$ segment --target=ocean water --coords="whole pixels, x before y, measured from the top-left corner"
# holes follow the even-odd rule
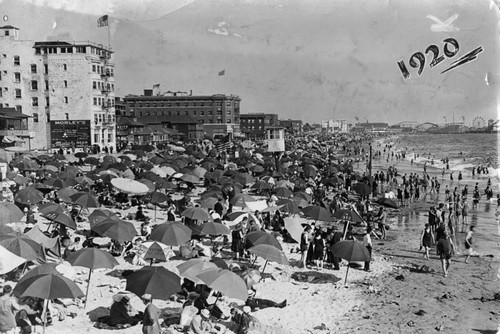
[[[433,134],[411,135],[402,135],[395,139],[395,144],[398,148],[403,149],[407,148],[408,158],[414,158],[414,161],[421,163],[428,161],[428,166],[432,158],[434,161],[434,166],[440,168],[444,167],[443,159],[448,158],[449,160],[450,169],[454,171],[471,171],[472,167],[480,165],[489,166],[490,176],[495,177],[499,175],[498,171],[499,163],[499,134],[495,133],[487,134]],[[415,155],[419,156],[415,160]]]
[[[477,211],[470,210],[469,217],[469,223],[476,226],[475,231],[475,250],[482,255],[494,255],[496,260],[500,260],[500,206],[497,205],[496,196],[500,192],[499,145],[499,136],[495,133],[489,134],[436,134],[402,135],[385,138],[379,142],[383,146],[377,146],[377,150],[383,149],[386,144],[391,144],[395,152],[406,152],[406,165],[413,159],[411,169],[420,174],[423,170],[423,164],[427,162],[428,172],[432,175],[437,176],[441,184],[441,191],[438,197],[427,195],[423,201],[434,203],[444,202],[444,189],[447,184],[452,191],[456,186],[460,190],[466,183],[469,188],[469,204],[472,208],[472,191],[477,182],[482,195]],[[403,228],[415,225],[422,226],[427,222],[427,212],[411,212],[406,216],[398,217],[396,224]],[[491,182],[495,197],[488,203],[483,192],[489,179]],[[472,168],[480,165],[488,167],[488,174],[484,174],[472,176]],[[446,175],[442,176],[441,172],[445,164],[442,159],[449,158],[450,170],[446,170]],[[464,234],[457,234],[457,241],[462,249]],[[460,170],[465,178],[459,182],[457,178]],[[453,170],[454,180],[450,181],[449,174]],[[434,159],[434,165],[431,165],[430,161]],[[398,163],[394,164],[398,167]]]

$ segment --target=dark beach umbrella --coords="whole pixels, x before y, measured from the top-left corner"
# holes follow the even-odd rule
[[[57,212],[54,212],[43,215],[43,217],[54,222],[54,223],[58,223],[64,225],[68,227],[76,230],[77,226],[73,219],[72,219],[70,215],[64,212],[59,213]]]
[[[285,187],[278,187],[273,190],[276,196],[283,198],[290,198],[292,195],[293,197],[293,192],[289,189]]]
[[[255,189],[262,191],[263,190],[267,190],[271,189],[271,185],[264,181],[260,180],[256,182],[255,182],[252,188]]]
[[[276,205],[281,206],[281,208],[279,210],[283,212],[287,212],[291,214],[295,214],[299,213],[299,209],[297,205],[293,200],[289,199],[281,199],[276,202]]]
[[[212,218],[211,217],[208,212],[204,209],[200,207],[191,207],[184,210],[180,215],[194,220],[203,221],[208,221]]]
[[[171,248],[164,244],[160,242],[154,241],[148,241],[144,242],[139,246],[137,254],[145,260],[150,259],[152,265],[154,260],[158,260],[162,262],[168,261],[172,252]]]
[[[87,157],[84,159],[84,163],[88,165],[92,165],[96,166],[99,165],[100,161],[95,157]]]
[[[102,236],[111,238],[111,239],[119,242],[130,241],[137,235],[137,231],[132,223],[125,221],[117,219],[108,218],[98,223],[92,227],[92,230]]]
[[[28,188],[33,188],[41,192],[43,193],[41,194],[46,194],[54,190],[55,189],[51,186],[41,183],[37,182],[39,183],[35,183],[29,186]]]
[[[303,208],[302,212],[308,217],[313,219],[315,220],[328,222],[333,221],[333,218],[329,211],[326,208],[318,206],[310,206]]]
[[[301,208],[305,208],[305,207],[309,206],[309,202],[304,199],[304,198],[296,196],[295,196],[291,199],[297,206],[297,207]]]
[[[85,295],[85,302],[84,309],[86,306],[88,297],[88,293],[90,285],[91,275],[94,269],[105,268],[111,269],[120,263],[109,253],[96,248],[84,248],[69,255],[66,260],[74,266],[84,267],[89,269],[88,283]]]
[[[312,201],[312,196],[303,191],[298,191],[300,192],[296,192],[294,196],[295,197],[303,198],[305,201],[310,202]]]
[[[244,280],[239,276],[231,271],[226,269],[215,268],[211,268],[203,271],[196,276],[208,286],[213,289],[221,293],[230,298],[238,299],[244,301],[248,298],[248,292],[246,284]]]
[[[262,244],[269,245],[273,246],[282,251],[282,247],[280,243],[275,237],[268,233],[264,231],[255,231],[246,234],[246,239],[251,242],[252,245],[258,245]]]
[[[392,208],[394,209],[398,209],[399,207],[397,203],[393,200],[388,198],[381,198],[379,199],[378,199],[377,203],[386,207]]]
[[[218,198],[212,197],[208,197],[206,198],[205,198],[200,201],[200,205],[202,208],[209,209],[213,209],[215,204],[218,202]]]
[[[75,204],[79,205],[83,208],[96,208],[100,207],[100,205],[96,197],[90,194],[91,193],[81,192],[82,193],[77,193],[70,196],[70,198],[73,202]]]
[[[235,181],[242,184],[243,185],[247,185],[252,183],[255,182],[255,179],[250,175],[246,173],[238,173],[233,177]]]
[[[71,195],[72,196],[78,193],[79,193],[76,189],[68,187],[69,188],[64,188],[57,191],[56,193],[60,200],[68,203],[72,203]]]
[[[166,245],[175,246],[179,246],[184,244],[191,240],[192,230],[188,227],[181,223],[177,222],[169,222],[153,226],[152,232],[150,238],[151,240],[160,242]]]
[[[46,274],[57,273],[56,268],[61,263],[57,263],[49,262],[48,263],[44,263],[37,266],[29,270],[23,275],[21,279],[24,280],[34,276]]]
[[[15,201],[19,203],[24,204],[30,205],[40,203],[43,199],[43,193],[38,190],[34,188],[30,187],[20,190],[15,196]]]
[[[120,219],[115,213],[110,210],[106,209],[95,209],[88,217],[90,225],[91,228],[97,224],[103,221],[103,220],[110,219],[120,220]]]
[[[134,293],[138,296],[141,296],[145,294],[150,294],[155,299],[168,300],[170,296],[180,291],[181,290],[180,277],[174,273],[160,266],[147,266],[131,274],[126,277],[126,290]]]
[[[81,184],[84,184],[93,185],[96,183],[92,179],[86,176],[80,176],[75,178],[75,181]]]
[[[244,207],[246,206],[246,202],[255,202],[256,200],[255,198],[247,194],[237,194],[231,199],[230,203],[234,206],[240,207]]]
[[[343,240],[345,241],[340,241],[331,246],[331,250],[334,256],[344,259],[349,262],[363,262],[371,260],[371,256],[367,248],[360,242],[353,240]],[[348,265],[346,273],[345,284],[347,283],[347,278],[350,265]]]
[[[0,202],[0,225],[13,223],[14,222],[20,222],[21,220],[24,216],[24,214],[17,205],[7,202]]]
[[[68,298],[72,299],[84,296],[84,295],[80,288],[71,280],[55,272],[44,274],[29,277],[26,279],[21,278],[21,279],[16,285],[12,293],[19,298],[26,297],[35,297],[47,300],[62,298]]]
[[[316,177],[317,173],[317,169],[315,166],[311,165],[306,165],[303,169],[304,176],[307,178],[312,178]]]
[[[227,235],[231,234],[229,228],[221,223],[217,223],[212,221],[209,221],[204,223],[201,227],[200,232],[202,234],[214,236],[221,235]]]
[[[53,178],[44,182],[44,184],[45,184],[52,187],[60,189],[68,186],[67,182],[65,180],[58,178]]]
[[[353,210],[345,209],[339,209],[334,212],[333,217],[334,217],[340,220],[346,220],[350,222],[358,223],[363,221],[362,217],[354,211]]]
[[[87,153],[83,152],[77,152],[76,154],[75,152],[75,157],[80,158],[85,158],[89,155]]]
[[[10,226],[4,225],[0,225],[0,235],[16,234],[15,233],[15,232]]]
[[[198,183],[200,182],[200,178],[192,174],[184,174],[179,178],[182,180],[186,182],[193,183]]]
[[[357,183],[353,185],[353,190],[360,196],[366,196],[370,195],[371,191],[370,187],[368,184],[360,182]]]
[[[43,247],[41,245],[30,239],[22,236],[16,235],[0,235],[0,245],[2,246],[11,252],[29,261],[33,261],[39,259],[45,262],[45,255]]]
[[[43,215],[52,214],[57,214],[61,213],[66,212],[66,209],[61,205],[57,203],[52,202],[48,202],[40,205],[38,208],[39,213]]]

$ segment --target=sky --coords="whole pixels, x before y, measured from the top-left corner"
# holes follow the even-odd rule
[[[116,52],[118,94],[138,94],[158,82],[166,89],[214,93],[233,93],[242,97],[242,112],[276,112],[285,118],[297,118],[312,122],[333,118],[349,120],[397,122],[402,121],[428,121],[439,123],[464,120],[469,125],[475,117],[497,119],[500,88],[499,12],[497,0],[197,0],[16,0],[26,5],[50,8],[65,12],[89,15],[90,25],[83,28],[71,26],[71,20],[55,19],[46,23],[53,26],[52,32],[38,27],[31,34],[41,31],[50,36],[28,36],[36,39],[62,36],[75,37],[81,29],[94,33],[96,17],[108,13],[112,19],[112,41]],[[397,62],[403,62],[410,76],[406,78]],[[30,19],[41,22],[38,12],[32,11]],[[117,50],[129,50],[134,47],[131,41],[137,46],[135,52],[121,53]],[[463,64],[444,72],[463,57]],[[432,67],[433,51],[440,61]],[[226,75],[218,78],[216,73],[223,69]],[[423,58],[420,75],[418,66]]]

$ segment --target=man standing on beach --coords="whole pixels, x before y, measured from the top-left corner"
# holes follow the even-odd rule
[[[465,261],[467,264],[473,252],[472,246],[473,238],[473,234],[474,226],[470,226],[470,230],[467,233],[465,239],[465,246],[467,254]]]
[[[441,260],[444,277],[447,277],[452,255],[454,253],[455,247],[452,240],[450,239],[448,231],[445,231],[442,237],[438,240],[437,247],[437,253],[440,257]]]

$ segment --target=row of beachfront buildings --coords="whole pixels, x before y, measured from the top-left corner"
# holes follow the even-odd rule
[[[112,48],[103,45],[90,42],[41,41],[23,40],[17,27],[8,25],[0,27],[0,147],[19,148],[19,151],[28,149],[47,150],[63,148],[118,148],[124,143],[145,144],[176,140],[196,140],[226,136],[227,134],[254,139],[265,138],[265,128],[281,126],[291,135],[302,135],[302,120],[279,120],[278,115],[260,113],[242,114],[240,109],[241,99],[238,95],[217,94],[201,96],[186,92],[161,92],[159,84],[139,95],[129,95],[119,99],[115,94],[115,67]]]

